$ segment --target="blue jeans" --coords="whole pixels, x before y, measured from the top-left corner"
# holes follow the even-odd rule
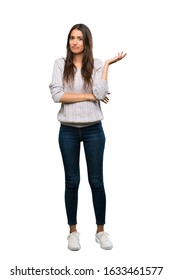
[[[80,169],[79,165],[80,151],[80,143],[83,142],[87,166],[88,175],[88,179],[91,189],[96,222],[97,225],[105,225],[106,198],[103,179],[103,158],[105,143],[105,137],[101,122],[98,123],[90,126],[79,128],[74,127],[61,124],[59,134],[59,144],[64,166],[65,176],[65,202],[68,224],[71,225],[76,225],[77,223],[78,192],[80,180]]]

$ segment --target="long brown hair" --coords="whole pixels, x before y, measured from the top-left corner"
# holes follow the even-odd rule
[[[73,63],[74,56],[70,49],[69,42],[70,37],[71,33],[74,29],[77,29],[81,31],[83,35],[84,50],[82,63],[81,74],[84,81],[84,87],[88,86],[93,83],[92,82],[92,75],[94,66],[93,51],[93,46],[92,35],[90,30],[86,25],[82,24],[75,24],[70,30],[67,39],[67,46],[66,44],[67,51],[67,55],[65,60],[65,64],[63,77],[66,82],[73,82],[74,80],[74,76],[76,72],[76,67]]]

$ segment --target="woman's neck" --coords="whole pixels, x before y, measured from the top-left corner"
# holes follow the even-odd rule
[[[82,65],[83,55],[79,54],[80,55],[75,55],[73,61],[74,65],[77,67],[82,67]]]

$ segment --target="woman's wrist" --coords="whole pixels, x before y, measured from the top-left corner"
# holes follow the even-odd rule
[[[85,100],[88,101],[96,101],[97,100],[95,96],[94,95],[89,93],[85,93],[84,96],[85,96]]]

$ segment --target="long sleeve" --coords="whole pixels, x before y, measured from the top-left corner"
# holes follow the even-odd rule
[[[63,94],[64,94],[63,77],[63,72],[64,64],[63,66],[64,60],[60,58],[60,59],[55,60],[54,67],[53,66],[52,82],[49,84],[50,92],[55,103],[56,101],[56,103],[60,102],[60,100]]]
[[[99,59],[95,59],[95,68],[93,76],[93,93],[98,100],[103,100],[104,98],[108,93],[108,81],[106,80],[102,80],[103,64]]]

